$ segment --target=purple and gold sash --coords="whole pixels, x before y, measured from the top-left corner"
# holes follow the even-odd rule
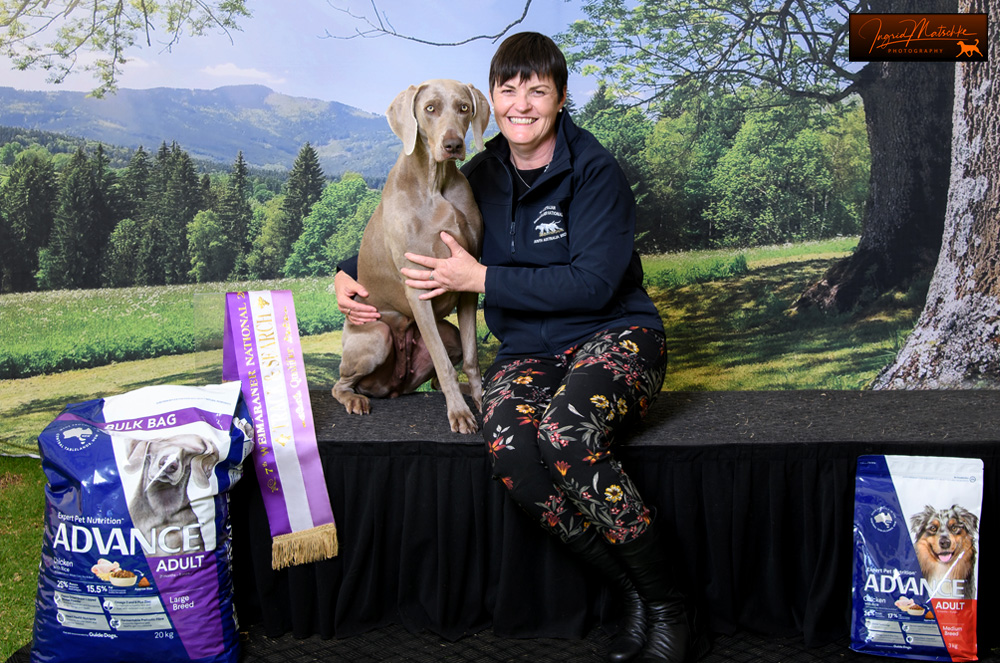
[[[223,376],[224,380],[239,380],[254,428],[253,460],[272,535],[272,565],[274,569],[331,558],[338,554],[337,532],[319,456],[292,294],[287,290],[226,293]]]

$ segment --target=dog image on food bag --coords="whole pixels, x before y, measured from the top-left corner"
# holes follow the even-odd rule
[[[200,552],[206,549],[200,530],[199,521],[191,505],[189,483],[200,489],[207,489],[215,466],[219,459],[217,448],[198,435],[184,434],[161,439],[148,440],[128,439],[126,443],[127,462],[124,467],[125,473],[138,474],[137,484],[129,498],[129,509],[135,528],[140,531],[146,541],[157,543],[154,555]]]
[[[917,556],[924,579],[928,584],[933,596],[940,598],[949,597],[972,599],[976,597],[975,575],[977,550],[976,543],[979,521],[976,515],[959,505],[953,505],[949,508],[940,509],[927,505],[924,510],[910,517],[910,524]]]

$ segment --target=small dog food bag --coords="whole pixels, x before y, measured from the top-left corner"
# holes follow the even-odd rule
[[[977,617],[978,539],[982,501],[983,464],[980,459],[877,455],[858,457],[855,490],[851,649],[864,653],[927,661],[976,661],[977,657]]]
[[[45,517],[31,663],[133,663],[137,661],[236,663],[239,654],[237,621],[232,603],[231,548],[227,491],[241,478],[242,462],[252,449],[252,429],[238,382],[200,387],[154,385],[120,395],[69,405],[38,437],[47,483]]]

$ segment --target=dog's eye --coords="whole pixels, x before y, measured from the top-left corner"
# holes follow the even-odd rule
[[[436,108],[432,105],[428,105],[427,107],[426,105],[425,111],[429,113],[433,113],[435,109]]]
[[[935,525],[929,526],[927,531],[931,534],[936,534],[939,528]]]
[[[460,112],[465,113],[469,111],[470,107],[466,104],[462,104],[460,107]]]

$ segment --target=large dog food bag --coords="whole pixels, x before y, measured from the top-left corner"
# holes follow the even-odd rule
[[[857,465],[854,519],[854,558],[851,648],[864,653],[928,661],[977,661],[977,587],[979,551],[978,544],[982,499],[983,463],[979,459],[874,455],[859,457]]]
[[[31,659],[33,663],[200,662],[236,663],[239,653],[236,615],[232,606],[231,545],[227,492],[241,476],[241,464],[252,448],[252,430],[237,382],[202,387],[152,386],[112,397],[69,405],[38,437],[47,482],[45,519]]]

